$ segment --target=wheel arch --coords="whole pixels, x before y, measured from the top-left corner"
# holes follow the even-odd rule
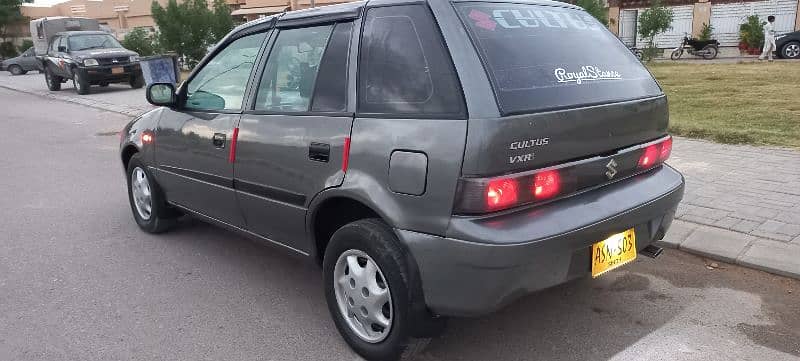
[[[121,155],[121,159],[123,164],[123,168],[127,170],[128,165],[130,160],[133,156],[134,155],[139,152],[139,148],[136,145],[132,144],[128,144],[122,148]]]
[[[378,218],[389,223],[376,207],[354,197],[331,190],[317,196],[312,202],[313,207],[308,208],[307,226],[312,250],[312,256],[317,264],[321,265],[328,242],[335,231],[347,224],[361,219],[372,218]]]

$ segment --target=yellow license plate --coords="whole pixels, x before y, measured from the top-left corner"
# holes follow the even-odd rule
[[[597,277],[606,272],[621,266],[632,261],[636,258],[637,251],[635,241],[635,236],[634,229],[629,229],[623,232],[615,234],[602,241],[593,244],[592,249],[592,277]]]
[[[122,67],[115,67],[111,69],[111,73],[114,74],[119,74],[124,73],[124,68]]]

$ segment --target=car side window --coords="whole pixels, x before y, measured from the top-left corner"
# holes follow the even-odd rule
[[[55,37],[52,42],[50,48],[50,53],[56,53],[58,50],[58,45],[60,41],[61,37]]]
[[[187,85],[186,101],[185,108],[196,110],[240,110],[243,102],[245,90],[255,61],[261,46],[266,37],[266,33],[259,33],[242,37],[232,42],[219,52],[208,62],[198,72]]]
[[[350,49],[349,45],[351,39],[353,23],[351,22],[337,24],[334,29],[321,63],[312,100],[311,110],[317,112],[346,112],[347,104],[348,57]]]
[[[332,25],[319,26],[281,30],[272,48],[258,87],[256,102],[254,106],[254,110],[277,112],[303,112],[308,111],[312,94],[322,58],[332,30]]]
[[[358,113],[363,114],[383,114],[396,116],[417,115],[462,118],[465,113],[462,93],[455,71],[441,35],[426,5],[402,5],[372,8],[368,10],[365,21],[359,58],[358,103]]]

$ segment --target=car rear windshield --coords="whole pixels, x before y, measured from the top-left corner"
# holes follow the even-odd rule
[[[658,95],[662,93],[659,87],[650,74],[627,48],[599,22],[584,11],[559,7],[525,4],[464,2],[455,5],[490,77],[501,112],[506,115],[620,101]]]

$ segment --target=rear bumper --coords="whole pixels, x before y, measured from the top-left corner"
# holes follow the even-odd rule
[[[629,228],[635,228],[638,251],[662,237],[670,225],[677,206],[683,196],[684,180],[680,173],[665,165],[657,169],[608,186],[538,207],[483,218],[469,217],[453,217],[447,238],[405,230],[397,230],[397,234],[410,250],[418,265],[426,304],[434,313],[449,316],[474,316],[491,312],[526,294],[585,276],[590,273],[591,244]]]

